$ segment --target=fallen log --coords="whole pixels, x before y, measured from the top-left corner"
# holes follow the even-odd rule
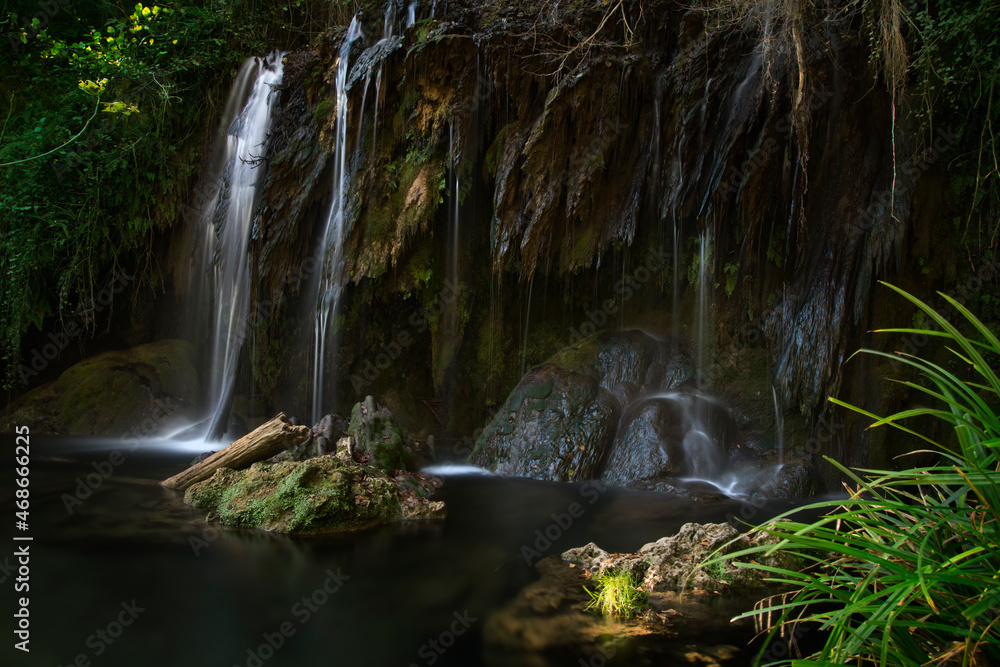
[[[165,487],[183,490],[196,483],[211,477],[217,469],[225,467],[236,470],[245,468],[255,462],[269,458],[294,445],[306,440],[310,435],[310,427],[303,425],[292,425],[284,413],[280,413],[272,419],[245,436],[207,458],[176,475],[159,483]]]

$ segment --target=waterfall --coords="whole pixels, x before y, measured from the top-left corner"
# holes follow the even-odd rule
[[[772,385],[772,393],[774,401],[775,411],[775,427],[778,446],[779,463],[779,467],[783,465],[784,435],[784,421],[776,386]]]
[[[351,44],[363,34],[356,15],[352,20],[340,50],[336,78],[336,108],[334,162],[333,197],[322,236],[323,265],[317,295],[314,334],[313,399],[312,411],[314,424],[322,417],[323,385],[323,371],[329,335],[329,322],[336,316],[342,289],[343,259],[343,245],[345,234],[345,205],[350,183],[347,167],[347,140],[348,106],[346,84]]]
[[[406,26],[408,28],[415,23],[416,19],[416,15],[417,1],[415,0],[409,4],[408,9],[407,19]]]
[[[248,334],[249,316],[249,272],[247,245],[259,186],[263,172],[264,147],[277,97],[271,93],[282,80],[284,53],[276,51],[265,58],[248,58],[238,73],[222,116],[226,134],[217,141],[212,162],[199,187],[200,202],[191,277],[199,282],[194,287],[191,302],[196,309],[194,320],[201,332],[195,339],[203,341],[207,353],[206,372],[209,404],[213,410],[211,423],[203,437],[218,440],[227,431],[241,349]]]
[[[459,282],[459,233],[460,227],[459,223],[460,189],[459,156],[456,146],[457,144],[455,124],[453,120],[449,125],[449,164],[451,171],[452,184],[451,191],[452,205],[449,215],[451,219],[450,232],[449,273],[453,284],[457,286]]]
[[[699,385],[704,385],[706,376],[706,362],[709,354],[707,336],[710,301],[709,293],[714,287],[714,270],[709,266],[712,261],[711,236],[706,229],[700,236],[698,267],[698,287],[696,313],[697,351],[698,358],[697,375]]]

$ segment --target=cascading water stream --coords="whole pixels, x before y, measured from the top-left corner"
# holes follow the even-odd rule
[[[779,462],[779,466],[783,466],[784,434],[784,421],[776,387],[772,384],[772,393],[774,401],[775,411],[775,427],[778,446]]]
[[[381,93],[381,83],[383,71],[383,66],[380,62],[376,76],[376,86],[375,103],[373,119],[373,130],[372,151],[374,155],[377,146],[376,142],[378,123],[378,112]],[[387,5],[381,41],[389,40],[393,36],[393,32],[395,17],[395,10],[393,2]],[[368,82],[366,77],[366,91]]]
[[[416,14],[417,2],[416,1],[409,3],[408,9],[406,27],[408,28],[414,24],[416,20]]]
[[[699,384],[704,384],[707,378],[706,369],[706,364],[709,352],[707,339],[708,319],[710,305],[709,294],[714,285],[714,272],[709,265],[711,261],[711,238],[709,233],[707,229],[700,234],[698,289],[696,319],[698,364],[697,369],[697,377]]]
[[[272,94],[274,87],[280,84],[283,74],[283,52],[275,51],[265,59],[253,58],[244,63],[233,86],[222,118],[228,129],[224,142],[217,150],[218,169],[199,217],[200,239],[193,260],[193,274],[200,278],[200,297],[193,300],[200,313],[210,313],[211,321],[203,325],[209,330],[207,370],[208,399],[214,413],[204,439],[220,439],[227,429],[235,385],[239,356],[247,334],[249,311],[249,272],[247,245],[259,186],[264,169],[260,168],[277,96]],[[234,113],[245,98],[241,111]]]
[[[313,396],[312,412],[314,424],[322,417],[323,385],[323,372],[329,335],[329,323],[336,315],[342,290],[343,270],[343,244],[346,232],[345,225],[346,196],[351,183],[347,169],[347,140],[348,106],[346,85],[351,44],[363,34],[356,15],[352,20],[340,50],[336,78],[336,109],[334,159],[333,197],[322,237],[323,267],[320,273],[316,304],[314,334]]]

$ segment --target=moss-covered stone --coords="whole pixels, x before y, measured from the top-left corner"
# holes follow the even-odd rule
[[[33,432],[80,435],[152,435],[175,421],[182,421],[195,416],[199,383],[193,360],[193,348],[186,340],[168,339],[125,350],[108,352],[88,358],[70,367],[56,380],[30,392],[12,404],[8,411],[8,423],[31,423]]]
[[[404,470],[413,465],[414,458],[412,453],[406,444],[402,429],[390,411],[381,406],[377,406],[370,395],[363,403],[356,403],[352,410],[348,431],[354,444],[354,454],[364,462],[370,462],[372,466],[391,474],[398,470]]]
[[[220,469],[212,477],[189,488],[183,497],[186,503],[211,514],[224,524],[280,532],[312,534],[358,530],[391,522],[403,518],[396,482],[372,466],[347,465],[341,457],[323,456],[299,462],[257,463],[243,471]]]
[[[703,567],[703,562],[720,555],[729,554],[749,548],[771,546],[781,540],[763,531],[755,531],[741,535],[739,531],[728,524],[707,524],[687,523],[675,534],[644,545],[636,553],[622,554],[610,554],[593,543],[565,551],[561,556],[563,560],[579,565],[593,574],[609,571],[628,571],[642,581],[647,591],[654,592],[685,590],[733,591],[759,588],[767,585],[764,574],[758,570],[737,565],[748,562],[746,557],[735,558],[715,566]],[[780,549],[764,554],[755,554],[756,562],[766,566],[796,571],[801,570],[804,565],[798,558]]]

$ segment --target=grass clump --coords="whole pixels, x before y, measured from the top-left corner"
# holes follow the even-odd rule
[[[585,610],[596,610],[604,616],[612,616],[625,618],[637,615],[647,607],[648,594],[637,585],[632,574],[623,570],[602,572],[597,578],[597,584],[595,592],[583,587],[591,598]]]
[[[801,509],[824,509],[826,514],[812,523],[782,522],[761,529],[781,539],[777,545],[751,548],[716,558],[726,560],[777,550],[789,552],[811,564],[801,572],[739,561],[731,564],[764,571],[775,582],[790,585],[790,591],[766,599],[738,618],[752,617],[771,637],[801,637],[805,622],[823,631],[824,645],[804,660],[781,660],[789,664],[944,666],[1000,665],[1000,464],[997,459],[1000,442],[1000,380],[990,364],[1000,355],[1000,340],[957,300],[941,295],[961,317],[964,333],[927,304],[897,288],[889,286],[916,305],[932,324],[929,328],[889,329],[885,332],[942,339],[957,365],[970,370],[972,378],[964,380],[946,367],[909,354],[861,350],[897,360],[918,371],[925,382],[900,381],[928,403],[881,418],[837,400],[832,401],[875,419],[871,427],[891,426],[926,442],[939,457],[935,465],[898,470],[849,470],[832,461],[852,482],[848,499],[817,503]],[[947,442],[938,442],[910,426],[914,417],[943,420],[955,435]]]

